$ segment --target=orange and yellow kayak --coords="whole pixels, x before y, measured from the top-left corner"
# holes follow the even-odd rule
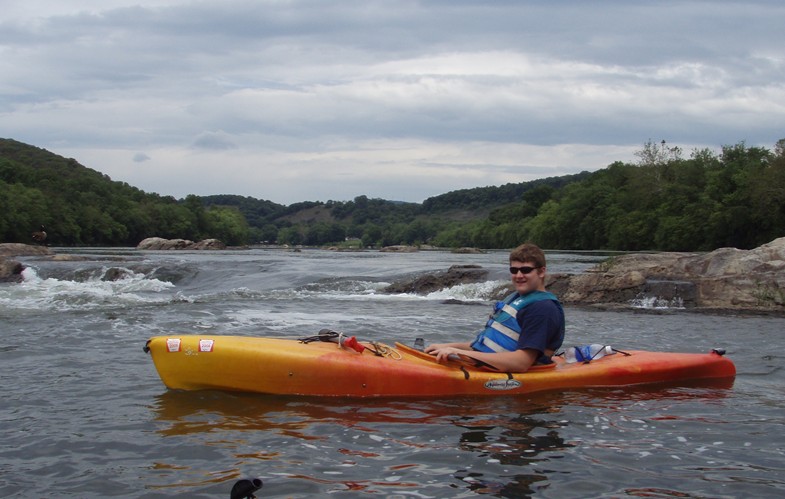
[[[681,383],[696,380],[732,380],[736,372],[733,362],[717,351],[705,353],[677,353],[634,351],[613,354],[587,363],[566,363],[561,357],[554,357],[554,363],[547,366],[537,366],[522,374],[497,372],[473,365],[468,358],[440,365],[431,356],[399,343],[392,346],[375,343],[360,342],[366,349],[361,352],[329,342],[302,342],[294,339],[230,336],[190,335],[152,337],[146,345],[161,379],[168,388],[184,390],[221,390],[288,395],[368,397],[403,397],[522,394],[544,391],[597,387],[614,387],[654,383]]]

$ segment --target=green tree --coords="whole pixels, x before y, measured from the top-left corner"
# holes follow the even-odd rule
[[[40,225],[49,225],[50,217],[45,196],[40,190],[26,187],[20,184],[8,184],[0,179],[0,240],[8,242],[22,242],[29,243],[31,233],[39,229]]]
[[[777,142],[773,153],[767,157],[762,158],[760,168],[749,180],[749,198],[751,203],[752,221],[757,229],[750,244],[757,246],[785,235],[785,138]]]
[[[364,226],[363,232],[361,238],[363,247],[381,246],[383,242],[382,238],[383,236],[381,227],[375,224],[367,223]]]
[[[290,227],[286,227],[279,230],[277,238],[279,244],[293,245],[294,246],[302,244],[304,238],[298,227],[294,226]]]
[[[274,224],[268,223],[263,226],[257,240],[263,242],[272,243],[276,242],[278,235],[278,228]]]
[[[186,197],[182,205],[191,212],[194,223],[193,232],[194,230],[195,235],[194,239],[203,239],[207,233],[210,222],[206,213],[205,207],[200,197],[192,194]]]
[[[244,217],[237,208],[213,206],[204,213],[205,234],[208,238],[212,238],[220,240],[228,245],[237,246],[248,244],[249,228]]]

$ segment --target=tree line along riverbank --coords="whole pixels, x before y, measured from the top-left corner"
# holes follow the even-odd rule
[[[48,244],[63,246],[135,246],[147,237],[178,238],[192,240],[217,239],[230,246],[263,243],[318,246],[333,245],[373,248],[400,244],[451,247],[508,248],[527,240],[549,249],[641,251],[710,251],[724,246],[750,250],[785,234],[785,138],[777,142],[772,150],[740,143],[723,147],[717,152],[706,149],[685,154],[680,148],[650,141],[638,152],[636,163],[616,162],[597,171],[498,186],[463,189],[426,199],[423,203],[406,203],[358,196],[348,201],[306,201],[286,206],[262,199],[231,195],[187,196],[183,199],[143,191],[43,149],[9,139],[0,140],[0,242],[31,242],[31,232],[45,226]]]

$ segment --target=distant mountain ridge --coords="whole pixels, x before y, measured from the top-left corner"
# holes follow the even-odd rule
[[[485,217],[494,210],[508,204],[520,202],[526,193],[539,188],[546,187],[557,190],[571,183],[580,181],[591,175],[587,170],[580,173],[555,177],[551,177],[518,183],[510,183],[500,186],[490,186],[462,189],[431,197],[420,203],[374,199],[373,201],[393,210],[401,208],[410,211],[413,206],[417,206],[418,215],[438,215],[457,220],[479,219]],[[251,225],[260,226],[264,223],[280,218],[295,219],[304,212],[313,212],[316,207],[325,206],[329,208],[355,202],[360,198],[368,202],[368,198],[362,195],[349,202],[333,201],[303,201],[288,206],[247,196],[223,194],[200,196],[206,205],[235,206],[244,214]],[[340,219],[345,217],[339,215],[328,218]],[[315,219],[319,216],[306,216],[305,219]]]
[[[375,234],[383,240],[385,231],[390,232],[390,225],[410,224],[417,220],[420,225],[429,218],[443,222],[465,222],[483,219],[495,209],[520,201],[522,194],[545,185],[554,190],[586,177],[588,172],[521,183],[457,190],[429,198],[421,204],[370,198],[362,194],[349,201],[303,201],[286,206],[265,199],[229,194],[202,196],[191,195],[179,200],[165,194],[146,192],[80,164],[76,159],[59,156],[45,149],[3,137],[0,141],[0,192],[8,200],[3,207],[6,216],[0,220],[0,236],[3,240],[25,242],[32,227],[47,226],[51,243],[66,245],[134,245],[143,238],[155,236],[194,239],[218,236],[206,231],[205,214],[199,209],[227,209],[241,213],[247,225],[248,242],[279,240],[279,231],[297,226],[300,237],[293,236],[292,243],[308,241],[309,226],[342,224],[348,233],[341,238]],[[335,226],[326,231],[336,237],[340,231]]]

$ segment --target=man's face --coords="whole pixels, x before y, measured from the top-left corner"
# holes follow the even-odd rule
[[[527,262],[511,261],[510,266],[511,271],[516,269],[516,273],[511,275],[512,282],[519,294],[527,294],[533,291],[540,290],[544,290],[545,267],[539,267],[531,261]]]

